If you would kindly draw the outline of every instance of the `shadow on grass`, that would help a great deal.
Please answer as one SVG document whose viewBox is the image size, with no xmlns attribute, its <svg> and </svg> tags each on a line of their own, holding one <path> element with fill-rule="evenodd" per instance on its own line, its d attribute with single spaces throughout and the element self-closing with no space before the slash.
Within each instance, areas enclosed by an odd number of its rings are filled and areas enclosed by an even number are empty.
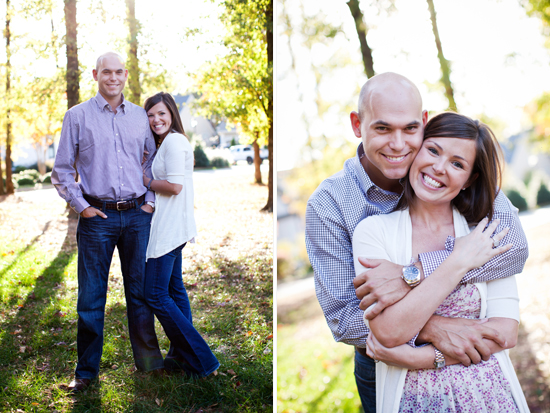
<svg viewBox="0 0 550 413">
<path fill-rule="evenodd" d="M 9 315 L 1 325 L 0 340 L 0 391 L 4 388 L 2 398 L 7 400 L 11 396 L 12 403 L 16 401 L 25 404 L 27 398 L 32 399 L 34 390 L 29 386 L 29 392 L 21 393 L 20 385 L 25 387 L 25 383 L 34 373 L 44 381 L 44 371 L 56 372 L 67 367 L 59 358 L 52 360 L 54 352 L 52 348 L 67 352 L 62 346 L 56 347 L 55 342 L 65 326 L 62 320 L 65 314 L 58 310 L 57 302 L 61 299 L 55 296 L 63 293 L 62 286 L 65 270 L 72 260 L 77 248 L 71 247 L 70 237 L 75 237 L 70 224 L 68 230 L 59 253 L 34 281 L 34 289 L 17 308 L 10 311 Z M 29 245 L 19 252 L 17 258 L 10 267 L 24 259 L 31 246 L 37 241 L 42 234 L 34 239 Z M 8 304 L 21 297 L 11 297 L 6 300 Z M 43 234 L 47 229 L 49 223 L 44 227 Z M 45 374 L 51 377 L 51 373 Z"/>
<path fill-rule="evenodd" d="M 529 408 L 532 413 L 543 413 L 550 412 L 550 389 L 542 372 L 539 367 L 539 363 L 531 347 L 528 337 L 528 333 L 520 323 L 519 328 L 517 345 L 510 353 L 510 355 L 523 391 L 525 395 Z"/>
<path fill-rule="evenodd" d="M 17 252 L 17 253 L 12 259 L 9 265 L 8 265 L 0 271 L 0 279 L 10 270 L 17 264 L 18 260 L 24 256 L 31 248 L 45 233 L 48 229 L 50 225 L 51 221 L 48 221 L 44 226 L 42 232 L 38 235 L 24 248 Z"/>
</svg>

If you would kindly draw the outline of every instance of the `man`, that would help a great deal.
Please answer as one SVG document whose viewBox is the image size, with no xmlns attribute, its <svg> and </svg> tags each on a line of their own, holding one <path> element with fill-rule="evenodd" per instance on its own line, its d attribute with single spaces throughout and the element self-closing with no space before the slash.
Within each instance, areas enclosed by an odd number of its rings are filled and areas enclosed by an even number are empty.
<svg viewBox="0 0 550 413">
<path fill-rule="evenodd" d="M 363 140 L 357 150 L 357 156 L 346 161 L 343 170 L 324 181 L 309 199 L 306 214 L 306 247 L 314 271 L 317 296 L 335 339 L 356 347 L 355 358 L 355 373 L 358 389 L 365 412 L 376 411 L 375 374 L 374 361 L 366 355 L 365 349 L 368 330 L 363 321 L 363 310 L 372 304 L 377 303 L 368 315 L 371 319 L 388 306 L 402 298 L 411 289 L 401 277 L 403 267 L 383 260 L 362 261 L 363 265 L 372 269 L 355 278 L 352 248 L 353 231 L 359 222 L 368 216 L 392 212 L 398 203 L 402 190 L 399 180 L 405 176 L 422 143 L 424 126 L 427 122 L 427 112 L 422 110 L 421 96 L 415 85 L 403 76 L 393 73 L 384 73 L 371 78 L 362 88 L 359 99 L 358 112 L 352 112 L 350 118 L 354 134 Z M 488 349 L 481 339 L 488 338 L 499 342 L 498 332 L 477 321 L 467 320 L 452 320 L 434 316 L 421 332 L 417 342 L 431 342 L 444 353 L 459 359 L 466 365 L 488 357 Z M 487 281 L 521 272 L 527 256 L 527 244 L 515 210 L 503 194 L 499 194 L 495 202 L 495 218 L 502 219 L 497 232 L 508 226 L 511 230 L 501 242 L 515 244 L 512 249 L 490 261 L 480 269 L 467 274 L 462 282 Z M 427 276 L 449 255 L 450 251 L 438 251 L 421 255 L 417 268 Z"/>
<path fill-rule="evenodd" d="M 145 254 L 154 204 L 154 194 L 143 185 L 142 158 L 145 151 L 153 155 L 155 144 L 144 109 L 125 100 L 122 92 L 129 74 L 120 55 L 110 52 L 99 57 L 92 76 L 98 84 L 98 93 L 89 100 L 72 108 L 65 113 L 59 146 L 52 174 L 52 181 L 58 192 L 80 216 L 77 231 L 78 259 L 78 295 L 77 310 L 79 315 L 77 340 L 78 360 L 74 379 L 69 386 L 70 391 L 77 392 L 86 388 L 98 376 L 103 344 L 104 314 L 109 270 L 115 245 L 119 252 L 126 297 L 129 332 L 136 367 L 143 371 L 162 371 L 163 363 L 154 328 L 154 314 L 144 301 Z M 81 181 L 74 182 L 77 170 Z"/>
</svg>

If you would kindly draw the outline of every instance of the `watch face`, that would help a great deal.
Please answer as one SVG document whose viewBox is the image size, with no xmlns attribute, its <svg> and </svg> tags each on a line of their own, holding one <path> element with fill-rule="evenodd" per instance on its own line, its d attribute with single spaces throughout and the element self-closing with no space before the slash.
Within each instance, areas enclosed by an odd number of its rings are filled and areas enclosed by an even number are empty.
<svg viewBox="0 0 550 413">
<path fill-rule="evenodd" d="M 403 268 L 403 275 L 406 281 L 414 282 L 415 281 L 419 278 L 420 274 L 419 269 L 414 266 L 408 266 Z"/>
</svg>

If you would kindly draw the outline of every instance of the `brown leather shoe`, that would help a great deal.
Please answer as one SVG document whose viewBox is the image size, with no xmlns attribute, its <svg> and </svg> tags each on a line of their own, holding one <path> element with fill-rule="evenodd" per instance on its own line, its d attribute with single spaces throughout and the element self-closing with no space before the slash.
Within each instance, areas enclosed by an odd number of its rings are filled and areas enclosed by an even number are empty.
<svg viewBox="0 0 550 413">
<path fill-rule="evenodd" d="M 91 379 L 80 379 L 76 378 L 68 385 L 67 390 L 72 393 L 77 393 L 82 391 L 89 387 L 92 381 Z"/>
<path fill-rule="evenodd" d="M 153 377 L 165 377 L 170 375 L 170 372 L 164 368 L 161 368 L 153 370 L 150 372 Z"/>
</svg>

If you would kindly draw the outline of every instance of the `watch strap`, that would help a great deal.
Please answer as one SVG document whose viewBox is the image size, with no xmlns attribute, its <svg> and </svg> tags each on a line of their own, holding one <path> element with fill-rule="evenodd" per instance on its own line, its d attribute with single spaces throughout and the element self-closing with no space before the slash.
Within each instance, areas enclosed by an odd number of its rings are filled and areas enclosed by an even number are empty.
<svg viewBox="0 0 550 413">
<path fill-rule="evenodd" d="M 434 348 L 435 352 L 435 356 L 434 365 L 435 369 L 439 369 L 440 368 L 445 367 L 445 358 L 443 354 L 436 347 L 432 345 Z"/>
</svg>

